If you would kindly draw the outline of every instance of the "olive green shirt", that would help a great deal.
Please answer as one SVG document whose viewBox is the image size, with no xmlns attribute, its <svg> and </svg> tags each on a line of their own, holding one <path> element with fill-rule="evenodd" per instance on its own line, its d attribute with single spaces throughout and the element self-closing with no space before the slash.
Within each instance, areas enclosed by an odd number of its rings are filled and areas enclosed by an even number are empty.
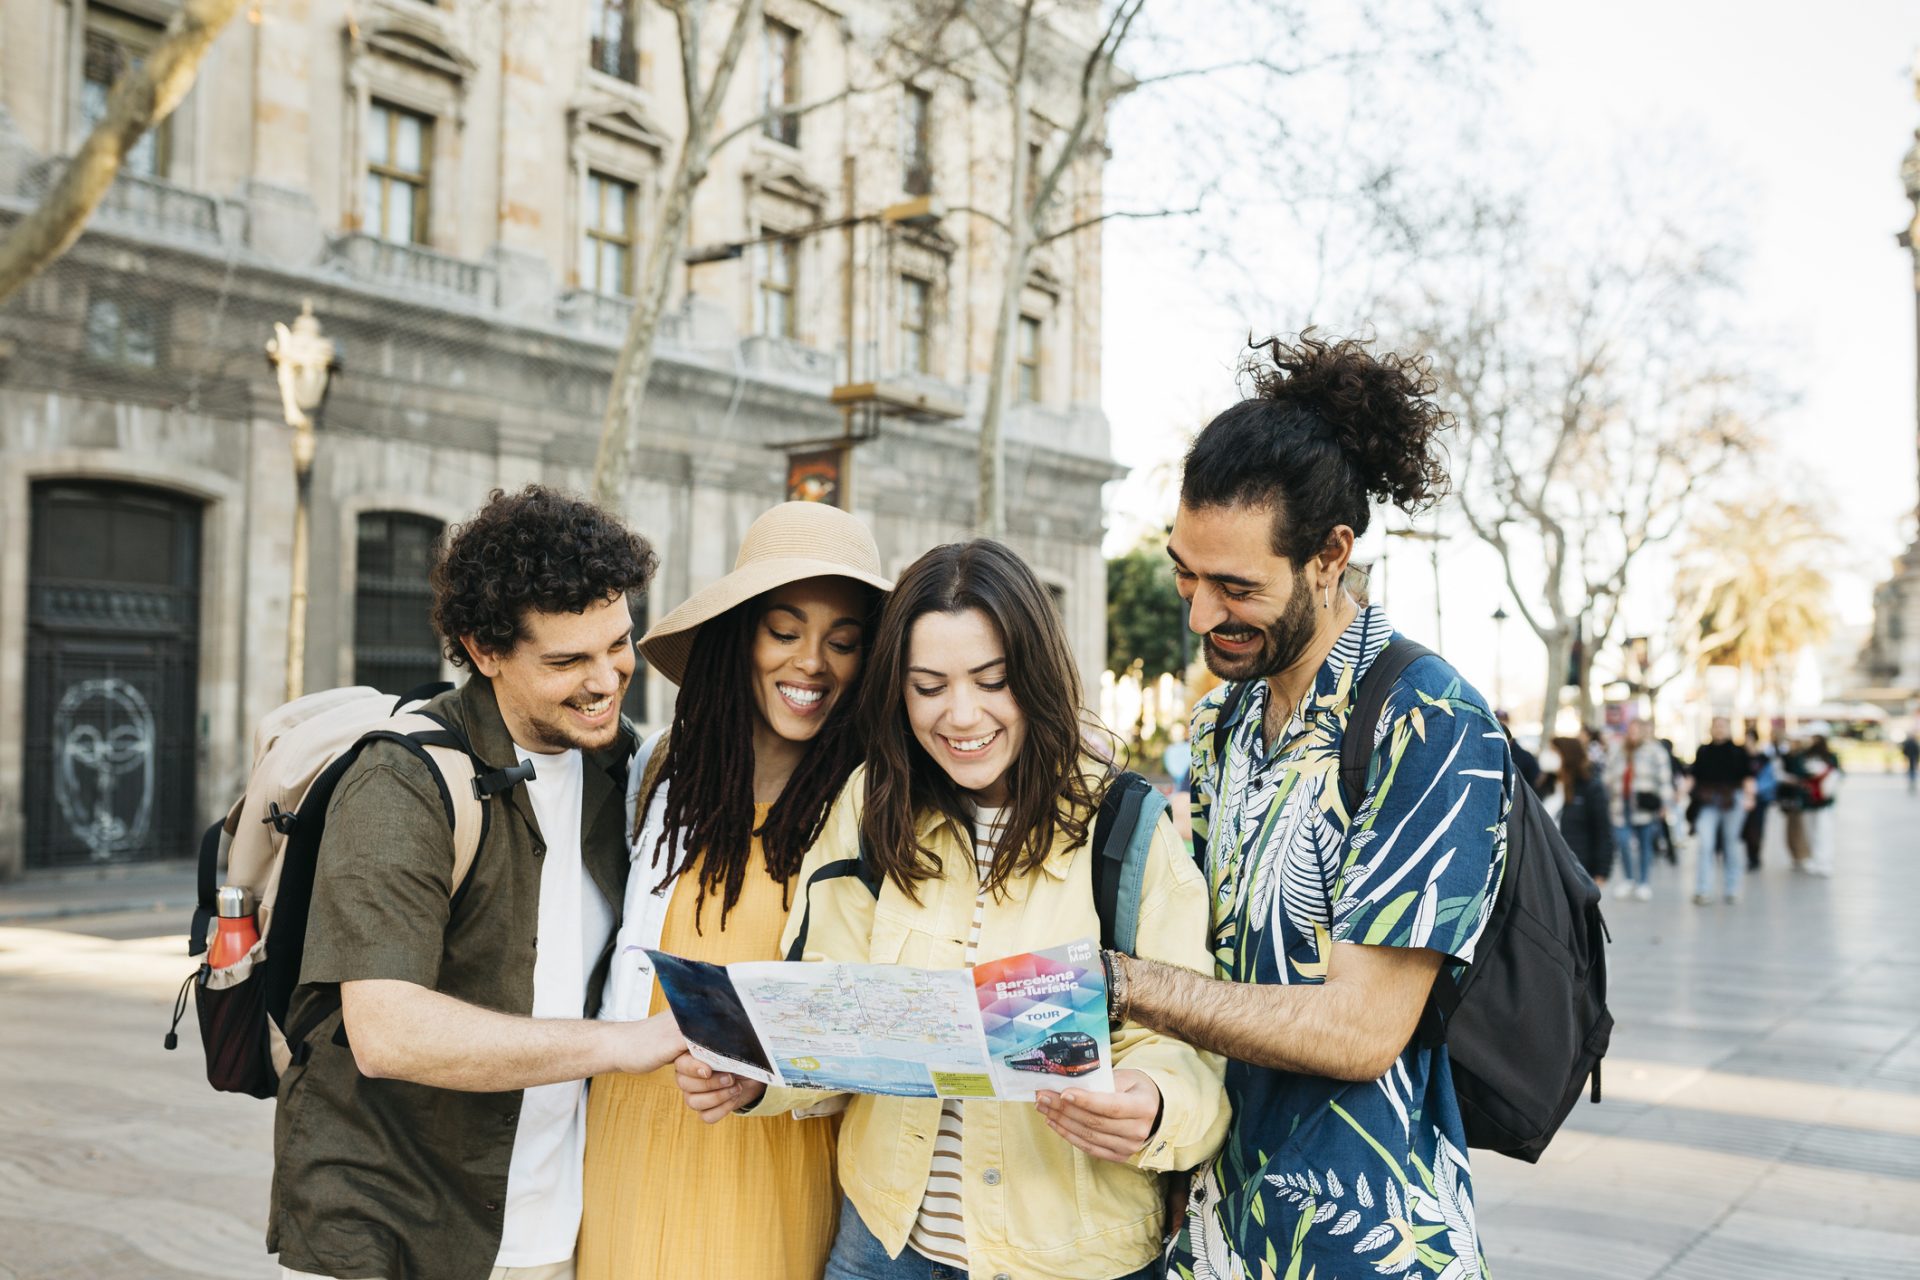
<svg viewBox="0 0 1920 1280">
<path fill-rule="evenodd" d="M 327 1276 L 387 1280 L 485 1280 L 498 1252 L 522 1091 L 470 1093 L 360 1075 L 340 1023 L 337 983 L 372 979 L 406 980 L 484 1008 L 522 1016 L 531 1014 L 543 840 L 524 784 L 489 799 L 486 834 L 458 899 L 452 894 L 452 835 L 438 788 L 425 763 L 402 746 L 376 741 L 365 748 L 334 791 L 319 852 L 301 978 L 289 1008 L 288 1027 L 300 1029 L 322 1019 L 280 1082 L 275 1131 L 275 1167 L 267 1242 L 284 1267 Z M 625 729 L 613 749 L 583 759 L 581 852 L 584 867 L 619 916 L 629 862 L 624 835 L 624 775 L 633 740 Z M 465 733 L 484 773 L 517 761 L 489 681 L 478 676 L 426 706 Z M 582 994 L 582 1016 L 596 1013 L 612 944 L 609 940 Z"/>
</svg>

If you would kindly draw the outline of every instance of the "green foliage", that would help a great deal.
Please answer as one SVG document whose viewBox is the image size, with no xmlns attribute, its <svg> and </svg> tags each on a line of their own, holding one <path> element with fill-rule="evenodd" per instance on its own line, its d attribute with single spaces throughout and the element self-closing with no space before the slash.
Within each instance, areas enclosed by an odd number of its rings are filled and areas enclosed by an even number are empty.
<svg viewBox="0 0 1920 1280">
<path fill-rule="evenodd" d="M 1147 679 L 1181 671 L 1181 637 L 1187 623 L 1184 603 L 1178 595 L 1164 549 L 1150 539 L 1123 555 L 1107 561 L 1107 668 L 1114 672 L 1126 672 L 1137 658 Z"/>
</svg>

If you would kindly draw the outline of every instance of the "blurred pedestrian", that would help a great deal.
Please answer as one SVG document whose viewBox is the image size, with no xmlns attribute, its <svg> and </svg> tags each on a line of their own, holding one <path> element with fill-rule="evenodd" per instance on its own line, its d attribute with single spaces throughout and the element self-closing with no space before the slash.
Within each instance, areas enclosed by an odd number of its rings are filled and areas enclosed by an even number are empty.
<svg viewBox="0 0 1920 1280">
<path fill-rule="evenodd" d="M 1191 746 L 1188 740 L 1188 726 L 1184 719 L 1179 719 L 1169 728 L 1170 741 L 1163 755 L 1162 763 L 1171 780 L 1171 790 L 1175 793 L 1188 792 L 1192 755 Z"/>
<path fill-rule="evenodd" d="M 1779 754 L 1776 744 L 1762 741 L 1755 730 L 1750 729 L 1746 736 L 1746 747 L 1753 762 L 1754 774 L 1753 802 L 1742 824 L 1742 838 L 1746 851 L 1747 869 L 1754 872 L 1760 869 L 1766 826 L 1766 817 L 1777 796 Z"/>
<path fill-rule="evenodd" d="M 1824 722 L 1815 722 L 1807 727 L 1811 739 L 1802 757 L 1801 781 L 1807 834 L 1808 854 L 1804 867 L 1806 873 L 1824 877 L 1833 874 L 1835 853 L 1834 806 L 1843 773 L 1828 741 L 1829 726 Z"/>
<path fill-rule="evenodd" d="M 1753 797 L 1753 760 L 1744 746 L 1732 740 L 1729 718 L 1717 715 L 1710 723 L 1710 739 L 1697 750 L 1691 769 L 1692 795 L 1696 803 L 1696 872 L 1694 905 L 1707 905 L 1713 901 L 1713 870 L 1716 857 L 1723 859 L 1723 896 L 1729 905 L 1739 901 L 1746 858 L 1736 847 L 1739 830 Z"/>
<path fill-rule="evenodd" d="M 1657 741 L 1666 753 L 1673 789 L 1672 803 L 1661 814 L 1657 824 L 1655 851 L 1671 865 L 1678 866 L 1682 846 L 1693 844 L 1696 802 L 1693 796 L 1689 766 L 1680 759 L 1672 739 L 1664 736 Z M 1678 815 L 1684 825 L 1677 831 L 1673 820 Z"/>
<path fill-rule="evenodd" d="M 1599 772 L 1593 768 L 1578 740 L 1570 738 L 1556 738 L 1547 749 L 1559 757 L 1557 823 L 1570 848 L 1598 885 L 1604 888 L 1612 872 L 1614 860 L 1614 829 L 1610 818 L 1607 790 Z"/>
<path fill-rule="evenodd" d="M 1673 799 L 1673 774 L 1670 756 L 1665 747 L 1652 740 L 1647 721 L 1637 720 L 1630 722 L 1624 739 L 1609 750 L 1604 776 L 1609 798 L 1610 815 L 1622 862 L 1622 874 L 1616 889 L 1616 898 L 1651 899 L 1650 872 L 1658 831 Z"/>
<path fill-rule="evenodd" d="M 1496 710 L 1495 719 L 1507 741 L 1516 768 L 1523 780 L 1537 795 L 1542 794 L 1542 769 L 1538 758 L 1519 743 L 1512 732 L 1508 712 L 1504 710 Z"/>
<path fill-rule="evenodd" d="M 1905 760 L 1906 772 L 1909 794 L 1914 793 L 1920 785 L 1920 739 L 1910 730 L 1900 745 Z"/>
<path fill-rule="evenodd" d="M 1805 804 L 1806 746 L 1804 742 L 1790 740 L 1780 756 L 1777 769 L 1776 804 L 1783 817 L 1785 843 L 1789 853 L 1791 870 L 1804 871 L 1810 852 Z"/>
</svg>

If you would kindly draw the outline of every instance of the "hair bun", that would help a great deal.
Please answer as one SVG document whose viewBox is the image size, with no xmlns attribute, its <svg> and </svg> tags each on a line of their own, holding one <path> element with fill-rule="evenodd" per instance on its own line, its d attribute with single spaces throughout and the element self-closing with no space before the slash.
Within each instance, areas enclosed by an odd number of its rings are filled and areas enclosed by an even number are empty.
<svg viewBox="0 0 1920 1280">
<path fill-rule="evenodd" d="M 1370 353 L 1362 339 L 1318 339 L 1309 327 L 1290 345 L 1276 336 L 1250 346 L 1269 357 L 1271 364 L 1252 355 L 1242 367 L 1251 376 L 1256 396 L 1277 406 L 1296 408 L 1323 421 L 1371 498 L 1390 502 L 1408 513 L 1429 506 L 1447 491 L 1447 475 L 1438 433 L 1452 425 L 1452 417 L 1431 399 L 1438 387 L 1425 357 Z"/>
</svg>

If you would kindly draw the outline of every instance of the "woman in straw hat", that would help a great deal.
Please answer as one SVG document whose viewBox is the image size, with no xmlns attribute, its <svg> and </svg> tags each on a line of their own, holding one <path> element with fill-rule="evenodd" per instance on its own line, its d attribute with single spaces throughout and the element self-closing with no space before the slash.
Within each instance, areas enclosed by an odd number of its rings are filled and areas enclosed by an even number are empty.
<svg viewBox="0 0 1920 1280">
<path fill-rule="evenodd" d="M 717 964 L 777 958 L 793 877 L 861 753 L 850 719 L 886 580 L 872 534 L 856 518 L 830 506 L 792 501 L 764 513 L 748 530 L 733 571 L 668 614 L 640 642 L 646 660 L 681 687 L 670 730 L 631 768 L 628 811 L 634 815 L 633 861 L 603 1017 L 638 1018 L 664 1009 L 644 949 L 651 948 Z M 831 1120 L 706 1130 L 682 1104 L 670 1070 L 650 1076 L 599 1076 L 590 1094 L 583 1222 L 577 1257 L 579 1280 L 629 1280 L 657 1276 L 818 1277 L 832 1242 L 837 1207 Z"/>
<path fill-rule="evenodd" d="M 1061 622 L 1039 581 L 1013 552 L 991 540 L 937 547 L 904 572 L 880 621 L 858 717 L 868 762 L 844 791 L 801 872 L 806 901 L 795 904 L 784 943 L 802 936 L 805 958 L 951 968 L 1098 935 L 1089 832 L 1109 774 L 1083 736 L 1080 686 Z M 1222 1059 L 1126 1021 L 1124 988 L 1111 992 L 1113 1091 L 1044 1090 L 1035 1103 L 857 1095 L 846 1106 L 839 1173 L 846 1196 L 827 1280 L 921 1280 L 948 1274 L 1082 1280 L 1159 1276 L 1164 1171 L 1194 1167 L 1216 1151 L 1228 1125 Z M 1169 822 L 1155 830 L 1142 882 L 1135 952 L 1208 972 L 1209 889 Z M 746 1104 L 777 1119 L 720 1129 L 789 1127 L 781 1112 L 820 1095 L 740 1080 L 682 1056 L 676 1065 L 691 1107 L 714 1120 Z M 863 842 L 882 881 L 877 896 L 853 876 L 818 876 L 828 863 L 857 856 Z"/>
</svg>

